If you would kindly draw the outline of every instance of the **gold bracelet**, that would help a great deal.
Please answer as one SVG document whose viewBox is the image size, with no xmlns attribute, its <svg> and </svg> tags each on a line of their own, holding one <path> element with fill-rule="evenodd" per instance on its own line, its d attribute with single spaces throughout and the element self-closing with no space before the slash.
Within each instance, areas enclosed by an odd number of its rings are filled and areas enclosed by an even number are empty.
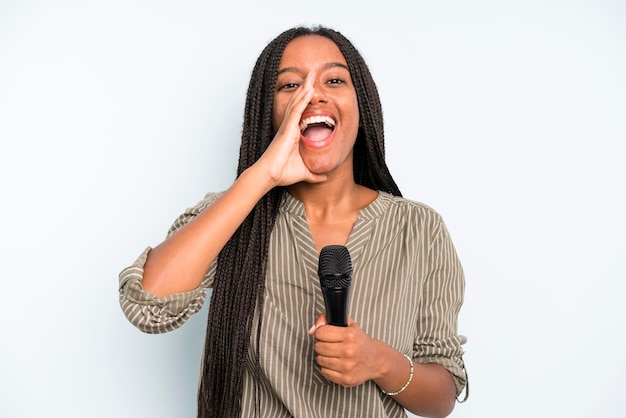
<svg viewBox="0 0 626 418">
<path fill-rule="evenodd" d="M 414 372 L 414 364 L 412 360 L 408 355 L 404 354 L 403 354 L 407 359 L 409 361 L 410 367 L 410 374 L 408 379 L 406 383 L 402 388 L 395 392 L 388 392 L 384 390 L 381 387 L 381 391 L 385 394 L 391 396 L 395 396 L 401 393 L 408 387 L 412 380 Z"/>
</svg>

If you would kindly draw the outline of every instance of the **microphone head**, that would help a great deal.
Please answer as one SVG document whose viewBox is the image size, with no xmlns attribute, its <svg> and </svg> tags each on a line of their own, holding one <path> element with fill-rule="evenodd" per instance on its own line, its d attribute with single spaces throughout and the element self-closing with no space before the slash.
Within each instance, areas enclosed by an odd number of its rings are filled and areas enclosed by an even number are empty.
<svg viewBox="0 0 626 418">
<path fill-rule="evenodd" d="M 320 278 L 320 283 L 322 288 L 341 289 L 349 288 L 352 274 L 352 267 L 350 255 L 346 247 L 341 245 L 331 245 L 321 248 L 318 269 L 318 274 Z"/>
</svg>

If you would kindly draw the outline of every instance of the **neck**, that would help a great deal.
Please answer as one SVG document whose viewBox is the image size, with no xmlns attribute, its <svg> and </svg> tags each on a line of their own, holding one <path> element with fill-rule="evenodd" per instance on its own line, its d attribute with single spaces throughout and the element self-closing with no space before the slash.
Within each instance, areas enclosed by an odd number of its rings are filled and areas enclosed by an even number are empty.
<svg viewBox="0 0 626 418">
<path fill-rule="evenodd" d="M 290 194 L 303 203 L 307 218 L 310 223 L 331 223 L 334 221 L 348 217 L 354 217 L 358 211 L 373 201 L 378 193 L 355 183 L 352 178 L 348 181 L 329 180 L 325 182 L 316 184 L 306 183 L 300 183 L 290 186 L 287 190 Z"/>
<path fill-rule="evenodd" d="M 337 177 L 333 177 L 329 176 L 327 180 L 320 183 L 310 183 L 302 182 L 291 185 L 286 189 L 289 193 L 305 204 L 305 206 L 309 205 L 320 206 L 333 206 L 345 201 L 358 194 L 359 185 L 355 183 L 353 178 Z"/>
</svg>

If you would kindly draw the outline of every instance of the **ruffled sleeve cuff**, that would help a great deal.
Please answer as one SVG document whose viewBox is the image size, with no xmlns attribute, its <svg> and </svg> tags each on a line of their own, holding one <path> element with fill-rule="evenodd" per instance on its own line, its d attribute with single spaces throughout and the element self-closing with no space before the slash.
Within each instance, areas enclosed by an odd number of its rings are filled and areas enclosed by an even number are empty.
<svg viewBox="0 0 626 418">
<path fill-rule="evenodd" d="M 146 291 L 142 285 L 144 267 L 148 254 L 152 248 L 148 246 L 135 262 L 120 273 L 119 278 L 119 293 L 120 303 L 123 313 L 131 323 L 143 332 L 154 334 L 168 332 L 178 328 L 182 325 L 194 314 L 201 310 L 206 297 L 207 281 L 206 277 L 202 284 L 194 290 L 174 294 L 163 297 L 158 297 Z M 206 276 L 211 276 L 214 272 L 215 262 Z"/>
</svg>

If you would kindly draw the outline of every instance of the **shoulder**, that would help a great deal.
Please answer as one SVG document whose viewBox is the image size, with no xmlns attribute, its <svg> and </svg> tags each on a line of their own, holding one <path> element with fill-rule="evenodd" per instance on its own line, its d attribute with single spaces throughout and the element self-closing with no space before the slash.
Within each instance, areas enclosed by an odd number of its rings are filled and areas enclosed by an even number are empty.
<svg viewBox="0 0 626 418">
<path fill-rule="evenodd" d="M 429 220 L 433 222 L 441 222 L 442 218 L 440 214 L 430 206 L 418 201 L 399 196 L 395 196 L 385 192 L 379 192 L 378 200 L 386 207 L 385 212 L 390 215 L 403 217 L 409 219 L 418 219 Z"/>
<path fill-rule="evenodd" d="M 413 239 L 426 240 L 423 242 L 429 242 L 446 231 L 446 227 L 443 219 L 439 212 L 434 209 L 430 206 L 421 202 L 404 197 L 396 196 L 384 192 L 380 192 L 375 204 L 378 205 L 378 212 L 376 221 L 377 225 L 389 234 L 399 234 L 406 237 L 413 237 Z"/>
</svg>

